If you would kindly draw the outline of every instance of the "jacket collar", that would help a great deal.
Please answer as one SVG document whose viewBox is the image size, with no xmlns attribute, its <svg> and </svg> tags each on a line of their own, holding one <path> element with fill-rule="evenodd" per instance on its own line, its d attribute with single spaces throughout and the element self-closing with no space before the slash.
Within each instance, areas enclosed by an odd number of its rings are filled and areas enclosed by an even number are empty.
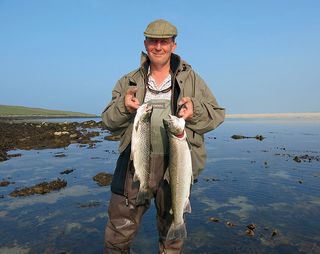
<svg viewBox="0 0 320 254">
<path fill-rule="evenodd" d="M 172 53 L 171 56 L 170 64 L 170 68 L 173 74 L 176 74 L 179 69 L 185 70 L 187 64 L 183 61 L 181 59 L 177 54 Z M 141 55 L 141 68 L 145 75 L 147 75 L 150 62 L 148 55 L 144 52 L 142 52 Z"/>
</svg>

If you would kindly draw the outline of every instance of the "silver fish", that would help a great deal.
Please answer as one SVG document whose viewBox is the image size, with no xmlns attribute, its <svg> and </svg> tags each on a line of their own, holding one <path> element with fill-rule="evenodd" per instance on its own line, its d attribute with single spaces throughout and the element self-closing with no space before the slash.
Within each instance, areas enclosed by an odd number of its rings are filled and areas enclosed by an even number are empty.
<svg viewBox="0 0 320 254">
<path fill-rule="evenodd" d="M 140 185 L 136 200 L 136 205 L 144 204 L 146 199 L 150 199 L 152 194 L 152 193 L 148 186 L 149 182 L 150 172 L 150 119 L 152 111 L 152 107 L 147 104 L 142 104 L 137 110 L 134 120 L 132 135 L 131 144 L 131 160 L 133 160 L 133 164 L 135 169 L 134 177 L 133 178 L 134 182 L 139 181 Z"/>
<path fill-rule="evenodd" d="M 167 234 L 167 240 L 179 239 L 184 238 L 187 236 L 186 226 L 185 225 L 183 216 L 185 212 L 191 212 L 191 208 L 189 199 L 191 183 L 193 183 L 192 164 L 191 155 L 188 143 L 187 142 L 185 129 L 185 121 L 183 118 L 179 118 L 175 116 L 169 115 L 169 119 L 163 119 L 164 125 L 168 134 L 169 142 L 169 165 L 164 178 L 169 182 L 171 189 L 172 208 L 173 220 Z M 183 133 L 183 136 L 179 135 Z"/>
</svg>

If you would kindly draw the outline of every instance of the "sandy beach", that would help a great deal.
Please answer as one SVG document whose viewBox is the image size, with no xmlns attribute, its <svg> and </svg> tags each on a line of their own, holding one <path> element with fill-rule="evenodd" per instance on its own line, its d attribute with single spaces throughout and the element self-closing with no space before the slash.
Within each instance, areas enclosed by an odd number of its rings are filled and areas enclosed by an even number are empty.
<svg viewBox="0 0 320 254">
<path fill-rule="evenodd" d="M 278 118 L 297 119 L 316 120 L 320 119 L 320 112 L 306 112 L 304 113 L 275 113 L 255 114 L 228 114 L 227 113 L 226 118 Z"/>
</svg>

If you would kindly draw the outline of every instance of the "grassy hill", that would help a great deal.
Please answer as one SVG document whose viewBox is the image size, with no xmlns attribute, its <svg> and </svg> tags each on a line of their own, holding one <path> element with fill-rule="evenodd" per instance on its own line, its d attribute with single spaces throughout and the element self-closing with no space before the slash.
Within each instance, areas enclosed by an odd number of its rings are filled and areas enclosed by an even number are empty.
<svg viewBox="0 0 320 254">
<path fill-rule="evenodd" d="M 0 117 L 5 118 L 15 118 L 15 117 L 19 118 L 28 117 L 26 118 L 39 117 L 95 117 L 96 115 L 77 112 L 65 111 L 57 110 L 53 110 L 38 108 L 33 108 L 21 106 L 0 105 Z"/>
</svg>

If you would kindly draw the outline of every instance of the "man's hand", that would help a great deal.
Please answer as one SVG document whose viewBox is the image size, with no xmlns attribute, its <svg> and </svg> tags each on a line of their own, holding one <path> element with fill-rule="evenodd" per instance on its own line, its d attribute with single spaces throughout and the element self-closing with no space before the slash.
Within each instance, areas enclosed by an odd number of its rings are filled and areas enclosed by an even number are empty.
<svg viewBox="0 0 320 254">
<path fill-rule="evenodd" d="M 178 116 L 183 118 L 187 121 L 192 119 L 191 118 L 193 117 L 193 104 L 190 98 L 188 97 L 184 97 L 179 101 L 178 106 L 180 109 L 178 111 Z"/>
<path fill-rule="evenodd" d="M 139 100 L 135 97 L 135 93 L 137 92 L 137 88 L 129 88 L 125 96 L 125 101 L 124 99 L 125 106 L 130 113 L 131 113 L 135 112 L 140 105 L 140 104 Z"/>
</svg>

